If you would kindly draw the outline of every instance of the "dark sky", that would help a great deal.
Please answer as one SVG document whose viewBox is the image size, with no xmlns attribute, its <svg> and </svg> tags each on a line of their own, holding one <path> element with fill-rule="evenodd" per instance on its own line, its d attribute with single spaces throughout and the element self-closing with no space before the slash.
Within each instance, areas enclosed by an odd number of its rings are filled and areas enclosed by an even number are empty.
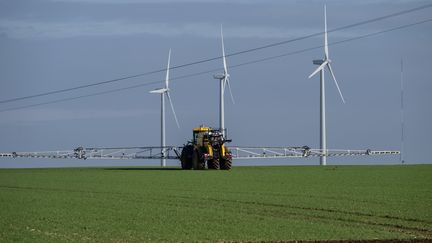
<svg viewBox="0 0 432 243">
<path fill-rule="evenodd" d="M 180 0 L 120 0 L 24 0 L 19 1 L 0 1 L 0 100 L 4 100 L 159 70 L 165 67 L 168 51 L 172 48 L 172 66 L 180 65 L 221 55 L 219 29 L 223 23 L 226 50 L 228 54 L 308 35 L 323 32 L 323 6 L 327 3 L 328 29 L 332 29 L 428 4 L 432 1 L 377 0 L 355 1 L 330 0 L 326 1 L 314 1 Z M 383 149 L 400 150 L 401 139 L 400 92 L 400 61 L 404 60 L 405 140 L 405 156 L 407 163 L 430 163 L 428 153 L 432 146 L 432 105 L 430 69 L 432 62 L 432 21 L 423 24 L 329 47 L 333 67 L 346 101 L 343 105 L 330 78 L 326 80 L 328 149 Z M 71 149 L 80 146 L 102 147 L 159 145 L 160 98 L 147 92 L 163 86 L 163 82 L 113 93 L 10 111 L 3 110 L 164 80 L 165 72 L 59 94 L 0 104 L 0 151 L 37 151 Z M 311 60 L 323 57 L 323 48 L 313 50 L 253 64 L 230 68 L 231 82 L 236 104 L 232 104 L 227 95 L 226 104 L 226 125 L 234 146 L 319 146 L 319 77 L 307 78 L 315 68 Z M 218 82 L 209 73 L 184 79 L 173 78 L 222 67 L 222 59 L 201 64 L 172 70 L 171 94 L 181 126 L 178 130 L 171 113 L 167 113 L 167 145 L 181 145 L 190 139 L 192 128 L 202 124 L 218 127 Z M 328 33 L 330 43 L 413 23 L 432 18 L 432 7 L 356 27 Z M 230 66 L 322 45 L 324 36 L 319 36 L 227 58 Z M 10 160 L 1 159 L 0 167 L 53 166 L 128 164 L 133 162 L 118 162 Z M 399 163 L 399 156 L 328 159 L 328 164 Z M 263 163 L 308 164 L 319 163 L 315 160 L 298 160 L 261 161 Z M 145 161 L 139 161 L 134 164 L 150 164 Z"/>
</svg>

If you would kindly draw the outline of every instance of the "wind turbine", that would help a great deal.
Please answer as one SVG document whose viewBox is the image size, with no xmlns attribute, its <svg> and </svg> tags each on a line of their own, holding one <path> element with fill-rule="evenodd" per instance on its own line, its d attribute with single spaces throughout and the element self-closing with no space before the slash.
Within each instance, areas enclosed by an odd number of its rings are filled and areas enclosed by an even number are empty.
<svg viewBox="0 0 432 243">
<path fill-rule="evenodd" d="M 324 50 L 325 54 L 324 59 L 320 60 L 313 60 L 313 64 L 320 66 L 308 77 L 310 78 L 320 72 L 320 148 L 323 153 L 320 159 L 320 165 L 326 165 L 327 148 L 326 143 L 326 123 L 325 100 L 325 83 L 324 72 L 326 67 L 327 67 L 333 79 L 343 103 L 345 103 L 345 101 L 334 74 L 331 65 L 331 61 L 329 57 L 327 31 L 326 5 L 324 5 L 324 20 L 325 24 L 324 29 L 325 27 L 324 36 Z"/>
<path fill-rule="evenodd" d="M 169 92 L 169 76 L 170 64 L 171 48 L 169 51 L 167 69 L 166 73 L 165 86 L 164 88 L 156 89 L 149 92 L 150 93 L 160 94 L 161 98 L 161 155 L 162 153 L 161 160 L 161 166 L 164 167 L 166 166 L 166 147 L 165 126 L 165 94 L 169 102 L 176 122 L 178 128 L 180 128 L 178 121 L 171 98 Z"/>
<path fill-rule="evenodd" d="M 228 72 L 224 44 L 223 32 L 222 25 L 221 26 L 221 35 L 222 53 L 224 72 L 223 74 L 219 74 L 213 75 L 214 79 L 218 79 L 220 82 L 220 114 L 219 121 L 220 129 L 224 138 L 226 134 L 224 118 L 224 94 L 226 85 L 228 85 L 229 90 L 233 104 L 235 103 L 232 93 L 232 92 L 229 80 L 230 80 L 230 76 Z"/>
</svg>

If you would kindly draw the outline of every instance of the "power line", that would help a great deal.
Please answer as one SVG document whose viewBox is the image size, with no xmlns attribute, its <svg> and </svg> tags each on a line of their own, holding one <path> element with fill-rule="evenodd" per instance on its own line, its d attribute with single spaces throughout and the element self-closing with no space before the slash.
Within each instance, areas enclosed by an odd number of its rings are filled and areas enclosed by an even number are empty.
<svg viewBox="0 0 432 243">
<path fill-rule="evenodd" d="M 163 82 L 165 82 L 165 80 L 162 80 L 158 81 L 154 81 L 136 85 L 120 88 L 104 91 L 79 96 L 60 99 L 44 102 L 22 106 L 0 110 L 0 112 L 3 112 L 16 110 L 28 108 L 45 105 L 63 102 L 68 101 L 75 100 L 88 97 L 97 96 L 112 93 L 138 88 L 155 84 Z M 188 75 L 181 76 L 173 78 L 170 80 L 181 79 L 196 76 L 209 73 L 212 72 L 218 71 L 220 69 L 213 69 L 215 70 L 210 70 L 192 74 Z"/>
<path fill-rule="evenodd" d="M 160 69 L 158 70 L 150 71 L 145 73 L 137 74 L 109 80 L 68 88 L 62 89 L 31 95 L 13 98 L 4 100 L 0 100 L 0 104 L 8 103 L 23 100 L 35 98 L 49 95 L 67 92 L 75 90 L 87 88 L 102 85 L 139 77 L 146 76 L 158 73 L 163 72 L 167 69 Z M 421 10 L 432 7 L 432 4 L 425 5 L 410 9 L 401 11 L 394 13 L 375 18 L 344 26 L 333 29 L 327 32 L 333 32 L 355 27 L 390 18 L 402 15 Z M 257 51 L 298 41 L 321 35 L 325 32 L 320 32 L 280 42 L 270 44 L 249 49 L 232 53 L 225 56 L 227 57 L 234 56 Z M 177 69 L 208 62 L 216 60 L 222 58 L 222 56 L 217 56 L 219 57 L 214 57 L 171 67 L 170 70 Z"/>
<path fill-rule="evenodd" d="M 122 91 L 142 87 L 147 86 L 158 83 L 164 82 L 166 80 L 161 80 L 126 87 L 105 91 L 84 95 L 45 102 L 27 105 L 0 110 L 0 112 L 3 112 L 16 110 L 33 107 L 44 105 L 57 103 L 89 97 L 102 95 Z M 429 22 L 432 22 L 432 18 L 425 20 L 392 28 L 363 35 L 335 42 L 329 43 L 329 45 L 336 45 L 377 35 L 402 29 L 422 24 Z M 307 48 L 291 52 L 269 57 L 259 59 L 230 66 L 228 67 L 231 69 L 262 62 L 276 59 L 284 57 L 302 53 L 313 50 L 322 48 L 323 45 Z M 171 80 L 178 80 L 193 77 L 218 71 L 221 69 L 214 69 L 181 76 L 172 78 Z"/>
<path fill-rule="evenodd" d="M 97 96 L 116 92 L 146 86 L 153 84 L 159 83 L 161 81 L 153 81 L 155 82 L 146 83 L 127 87 L 116 89 L 105 91 L 90 94 L 77 96 L 75 97 L 66 98 L 50 101 L 39 103 L 21 106 L 18 107 L 1 110 L 0 111 L 1 112 L 10 111 L 28 108 L 45 105 L 63 102 L 68 101 L 75 100 L 88 97 Z"/>
<path fill-rule="evenodd" d="M 432 7 L 432 4 L 428 4 L 422 6 L 402 11 L 387 15 L 355 23 L 332 29 L 327 31 L 329 33 L 338 31 L 355 27 L 382 20 L 402 15 L 421 10 L 427 8 Z M 323 32 L 316 33 L 292 39 L 286 41 L 278 42 L 246 50 L 237 52 L 230 54 L 226 55 L 226 57 L 242 54 L 259 50 L 286 44 L 297 41 L 306 39 L 324 34 L 324 30 Z M 213 58 L 212 60 L 221 58 L 223 57 Z"/>
</svg>

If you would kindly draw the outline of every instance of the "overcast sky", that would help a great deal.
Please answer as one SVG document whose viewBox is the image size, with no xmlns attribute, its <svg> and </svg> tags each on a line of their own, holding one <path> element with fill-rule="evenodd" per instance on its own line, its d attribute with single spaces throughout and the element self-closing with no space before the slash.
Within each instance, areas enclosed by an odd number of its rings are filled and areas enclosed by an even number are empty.
<svg viewBox="0 0 432 243">
<path fill-rule="evenodd" d="M 8 1 L 0 0 L 0 100 L 4 100 L 140 74 L 165 68 L 169 48 L 172 48 L 172 66 L 220 56 L 220 25 L 223 24 L 226 50 L 228 54 L 308 35 L 323 31 L 323 6 L 327 3 L 328 29 L 332 29 L 428 4 L 432 1 L 378 0 L 353 1 L 235 0 L 37 0 Z M 404 59 L 405 143 L 405 160 L 409 163 L 430 163 L 428 153 L 432 147 L 432 84 L 430 76 L 432 49 L 432 21 L 371 37 L 330 46 L 330 55 L 335 73 L 346 101 L 342 104 L 333 81 L 326 79 L 328 148 L 347 149 L 399 150 L 401 145 L 400 86 L 400 60 Z M 0 104 L 0 151 L 38 151 L 72 149 L 76 147 L 141 146 L 159 146 L 160 121 L 160 97 L 147 92 L 163 86 L 164 72 L 153 74 L 70 92 Z M 235 67 L 248 62 L 323 45 L 323 35 L 314 37 L 228 58 L 232 89 L 237 103 L 232 104 L 227 95 L 226 104 L 226 126 L 233 145 L 246 146 L 304 146 L 319 148 L 319 77 L 307 78 L 316 67 L 311 60 L 323 57 L 323 49 L 319 48 L 262 62 Z M 171 94 L 181 126 L 178 130 L 171 113 L 167 113 L 167 145 L 181 145 L 191 138 L 192 128 L 202 124 L 218 127 L 218 82 L 212 78 L 213 72 L 182 79 L 176 77 L 222 68 L 222 59 L 213 61 L 172 70 Z M 432 7 L 356 27 L 329 33 L 329 43 L 336 42 L 425 20 L 432 18 Z M 111 165 L 137 165 L 158 164 L 158 161 L 117 162 L 107 161 L 46 161 L 18 159 L 0 159 L 0 167 Z M 379 157 L 331 158 L 327 164 L 399 163 L 399 156 Z M 22 109 L 5 111 L 9 109 L 153 82 L 152 84 L 112 93 Z M 264 164 L 319 164 L 316 159 L 260 161 Z"/>
</svg>

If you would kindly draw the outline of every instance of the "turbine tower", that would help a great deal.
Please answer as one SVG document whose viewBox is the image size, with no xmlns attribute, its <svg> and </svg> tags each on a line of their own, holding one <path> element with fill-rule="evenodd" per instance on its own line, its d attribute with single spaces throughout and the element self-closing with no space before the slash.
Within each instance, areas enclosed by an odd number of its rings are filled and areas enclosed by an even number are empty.
<svg viewBox="0 0 432 243">
<path fill-rule="evenodd" d="M 326 109 L 325 102 L 325 81 L 324 72 L 326 67 L 327 67 L 333 79 L 343 103 L 345 103 L 345 101 L 334 74 L 331 65 L 331 61 L 329 57 L 327 31 L 326 5 L 324 5 L 324 29 L 325 27 L 324 34 L 324 50 L 325 54 L 324 59 L 320 60 L 313 60 L 313 64 L 320 66 L 308 77 L 310 78 L 320 72 L 320 147 L 322 154 L 320 157 L 320 165 L 326 165 L 327 150 L 326 137 L 326 112 L 325 107 Z"/>
<path fill-rule="evenodd" d="M 401 92 L 401 102 L 400 106 L 401 110 L 401 143 L 400 160 L 403 165 L 405 163 L 404 152 L 405 154 L 404 143 L 404 97 L 403 72 L 403 59 L 401 58 L 400 68 L 400 72 Z"/>
<path fill-rule="evenodd" d="M 220 109 L 219 126 L 224 138 L 225 138 L 226 133 L 225 124 L 224 116 L 225 118 L 224 109 L 224 93 L 226 85 L 228 85 L 229 90 L 233 104 L 235 103 L 234 100 L 231 89 L 229 79 L 230 76 L 227 69 L 227 64 L 226 60 L 224 44 L 223 33 L 222 24 L 221 26 L 221 35 L 222 53 L 224 72 L 223 74 L 219 74 L 213 75 L 214 79 L 218 79 L 220 82 L 220 105 L 219 107 Z"/>
<path fill-rule="evenodd" d="M 166 73 L 165 86 L 164 88 L 156 89 L 149 92 L 151 93 L 160 94 L 161 98 L 161 156 L 161 166 L 164 167 L 166 166 L 166 144 L 165 125 L 165 94 L 169 102 L 176 122 L 178 128 L 180 128 L 176 115 L 172 101 L 169 92 L 169 76 L 170 64 L 171 48 L 169 51 L 167 69 Z"/>
</svg>

